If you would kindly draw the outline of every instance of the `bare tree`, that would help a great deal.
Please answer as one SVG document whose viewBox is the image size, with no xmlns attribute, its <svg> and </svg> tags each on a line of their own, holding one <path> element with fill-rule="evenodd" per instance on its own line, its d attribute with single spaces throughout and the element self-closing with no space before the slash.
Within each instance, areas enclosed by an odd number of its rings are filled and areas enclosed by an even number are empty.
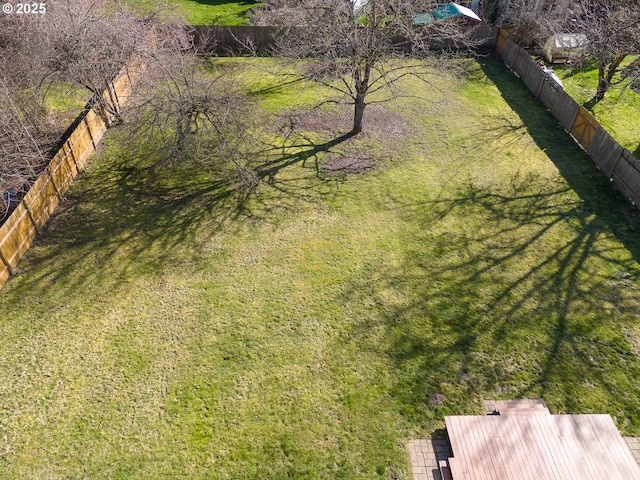
<svg viewBox="0 0 640 480">
<path fill-rule="evenodd" d="M 153 15 L 139 17 L 108 0 L 69 0 L 48 5 L 47 14 L 26 16 L 0 16 L 0 82 L 0 182 L 0 211 L 26 190 L 47 163 L 49 150 L 54 142 L 48 136 L 47 113 L 43 100 L 44 93 L 51 83 L 63 80 L 83 87 L 94 96 L 106 121 L 115 117 L 118 123 L 131 120 L 132 128 L 146 129 L 144 138 L 159 146 L 160 160 L 177 160 L 196 159 L 205 163 L 229 166 L 244 186 L 251 186 L 256 180 L 237 149 L 240 139 L 245 140 L 247 130 L 244 126 L 246 100 L 234 89 L 227 72 L 211 75 L 203 73 L 186 25 L 166 18 L 160 24 Z M 146 65 L 143 75 L 139 76 L 137 90 L 124 110 L 108 84 L 126 64 Z"/>
<path fill-rule="evenodd" d="M 571 19 L 576 17 L 576 9 L 580 6 L 573 0 L 493 0 L 485 3 L 485 15 L 500 25 L 507 28 L 512 39 L 522 45 L 542 46 L 548 37 L 561 30 L 568 29 Z"/>
<path fill-rule="evenodd" d="M 424 70 L 418 62 L 409 63 L 397 60 L 418 57 L 423 58 L 435 44 L 445 41 L 449 44 L 469 45 L 468 29 L 461 28 L 465 23 L 457 20 L 439 21 L 431 14 L 439 4 L 435 1 L 383 0 L 279 0 L 254 13 L 262 22 L 283 27 L 276 50 L 278 55 L 300 63 L 296 69 L 303 76 L 331 88 L 342 98 L 354 105 L 354 113 L 352 135 L 362 131 L 364 115 L 368 100 L 373 93 L 384 91 L 393 97 L 393 83 L 408 75 L 419 75 Z"/>
<path fill-rule="evenodd" d="M 252 188 L 257 182 L 257 178 L 249 166 L 251 155 L 244 155 L 245 149 L 250 142 L 251 121 L 254 111 L 246 96 L 238 88 L 239 82 L 237 76 L 242 73 L 230 66 L 217 70 L 208 67 L 205 60 L 198 55 L 186 26 L 177 24 L 157 25 L 152 48 L 137 52 L 145 66 L 145 74 L 138 80 L 136 88 L 123 111 L 132 141 L 148 153 L 147 167 L 155 168 L 170 164 L 196 163 L 202 167 L 239 180 L 241 187 Z"/>
<path fill-rule="evenodd" d="M 592 102 L 597 102 L 603 99 L 607 91 L 614 83 L 614 78 L 619 71 L 622 64 L 627 56 L 640 51 L 640 3 L 636 0 L 582 0 L 583 13 L 579 20 L 579 30 L 588 37 L 588 54 L 596 63 L 598 67 L 598 84 Z"/>
<path fill-rule="evenodd" d="M 33 93 L 41 64 L 35 54 L 23 59 L 24 48 L 33 32 L 33 21 L 29 18 L 20 18 L 16 15 L 5 15 L 0 17 L 0 220 L 4 219 L 17 204 L 47 163 L 46 153 L 47 133 L 51 126 L 47 124 L 47 113 L 42 99 Z M 38 50 L 40 45 L 35 45 L 33 49 Z"/>
<path fill-rule="evenodd" d="M 629 55 L 640 52 L 640 2 L 636 0 L 536 0 L 537 9 L 529 0 L 511 0 L 507 2 L 503 0 L 500 4 L 500 21 L 510 26 L 514 40 L 521 42 L 532 42 L 540 44 L 549 36 L 555 33 L 582 33 L 587 37 L 585 61 L 595 61 L 598 68 L 598 84 L 592 102 L 601 101 L 610 87 L 615 83 L 614 79 L 625 59 Z"/>
<path fill-rule="evenodd" d="M 113 3 L 103 0 L 69 0 L 65 2 L 47 3 L 47 13 L 0 15 L 0 218 L 6 215 L 21 198 L 48 163 L 50 151 L 68 125 L 57 125 L 47 109 L 44 99 L 49 86 L 55 81 L 66 81 L 85 88 L 92 94 L 104 91 L 115 73 L 125 64 L 142 44 L 142 40 L 149 30 L 149 22 L 117 8 L 113 8 Z M 105 118 L 110 118 L 118 114 L 118 104 L 115 98 L 99 98 Z"/>
<path fill-rule="evenodd" d="M 45 79 L 61 79 L 72 82 L 85 88 L 98 98 L 106 117 L 114 116 L 121 121 L 117 100 L 112 95 L 100 96 L 102 92 L 110 92 L 108 85 L 118 71 L 137 54 L 138 50 L 148 48 L 152 23 L 149 18 L 142 18 L 121 8 L 107 8 L 111 2 L 100 1 L 84 2 L 77 0 L 68 3 L 60 2 L 46 13 L 46 23 L 40 35 L 46 35 L 48 48 L 44 51 L 43 65 L 46 70 Z"/>
<path fill-rule="evenodd" d="M 105 91 L 114 74 L 142 48 L 147 46 L 153 16 L 141 17 L 107 0 L 69 0 L 47 4 L 47 13 L 26 15 L 6 15 L 0 19 L 0 48 L 6 53 L 0 62 L 5 73 L 12 77 L 13 83 L 33 88 L 38 92 L 44 91 L 52 81 L 67 81 L 85 88 L 93 95 Z M 118 116 L 117 102 L 109 97 L 100 100 L 106 114 Z"/>
<path fill-rule="evenodd" d="M 0 75 L 0 220 L 4 219 L 27 191 L 48 162 L 47 149 L 55 139 L 51 138 L 46 120 L 46 111 L 40 102 L 34 97 L 12 85 L 9 79 L 4 76 Z"/>
</svg>

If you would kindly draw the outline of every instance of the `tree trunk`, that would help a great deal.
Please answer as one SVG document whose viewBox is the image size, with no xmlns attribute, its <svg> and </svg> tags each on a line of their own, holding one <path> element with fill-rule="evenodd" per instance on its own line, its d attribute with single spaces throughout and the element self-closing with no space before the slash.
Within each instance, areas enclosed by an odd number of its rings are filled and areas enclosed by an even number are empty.
<svg viewBox="0 0 640 480">
<path fill-rule="evenodd" d="M 611 85 L 613 79 L 626 55 L 627 54 L 621 54 L 614 58 L 607 68 L 604 63 L 599 64 L 598 79 L 598 84 L 596 94 L 593 99 L 594 102 L 598 102 L 602 100 Z"/>
<path fill-rule="evenodd" d="M 366 106 L 366 104 L 363 96 L 358 95 L 355 102 L 354 115 L 354 119 L 353 128 L 351 133 L 355 135 L 361 132 L 363 128 L 363 123 L 364 113 Z"/>
<path fill-rule="evenodd" d="M 185 143 L 187 134 L 184 125 L 184 121 L 180 112 L 176 123 L 176 140 L 174 154 L 174 159 L 180 161 L 184 160 L 185 152 Z"/>
<path fill-rule="evenodd" d="M 609 84 L 606 79 L 604 75 L 603 68 L 599 68 L 598 83 L 596 93 L 593 99 L 594 102 L 598 102 L 603 99 L 609 87 Z"/>
</svg>

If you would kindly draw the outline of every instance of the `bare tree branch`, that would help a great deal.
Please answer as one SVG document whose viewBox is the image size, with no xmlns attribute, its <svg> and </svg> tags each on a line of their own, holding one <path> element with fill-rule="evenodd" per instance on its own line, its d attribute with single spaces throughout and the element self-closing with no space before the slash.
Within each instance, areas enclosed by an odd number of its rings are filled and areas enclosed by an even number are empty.
<svg viewBox="0 0 640 480">
<path fill-rule="evenodd" d="M 586 53 L 583 61 L 595 61 L 598 69 L 598 84 L 592 102 L 597 102 L 603 99 L 609 88 L 616 83 L 614 79 L 627 56 L 640 52 L 640 3 L 636 0 L 537 0 L 535 9 L 529 0 L 513 0 L 501 3 L 500 21 L 511 26 L 512 38 L 520 43 L 534 41 L 540 45 L 546 38 L 555 33 L 580 33 L 586 36 Z"/>
<path fill-rule="evenodd" d="M 253 14 L 259 22 L 282 27 L 275 50 L 278 55 L 287 59 L 304 78 L 320 83 L 333 90 L 354 106 L 353 135 L 363 130 L 364 113 L 371 93 L 387 89 L 393 95 L 393 90 L 389 86 L 408 75 L 420 76 L 421 70 L 415 70 L 415 65 L 399 62 L 393 64 L 394 59 L 419 58 L 434 54 L 431 47 L 447 45 L 454 47 L 472 46 L 469 26 L 462 17 L 440 21 L 431 14 L 438 6 L 438 1 L 374 0 L 359 2 L 352 0 L 279 0 L 270 2 L 263 10 L 255 9 Z"/>
</svg>

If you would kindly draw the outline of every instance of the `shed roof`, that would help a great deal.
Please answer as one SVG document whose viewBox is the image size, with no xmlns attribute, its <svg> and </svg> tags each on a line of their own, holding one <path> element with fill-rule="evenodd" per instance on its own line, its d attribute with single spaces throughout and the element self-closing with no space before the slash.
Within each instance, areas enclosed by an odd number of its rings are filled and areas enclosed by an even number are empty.
<svg viewBox="0 0 640 480">
<path fill-rule="evenodd" d="M 588 42 L 588 39 L 586 35 L 581 33 L 560 33 L 549 37 L 545 43 L 545 48 L 551 47 L 562 48 L 577 48 L 586 46 Z"/>
</svg>

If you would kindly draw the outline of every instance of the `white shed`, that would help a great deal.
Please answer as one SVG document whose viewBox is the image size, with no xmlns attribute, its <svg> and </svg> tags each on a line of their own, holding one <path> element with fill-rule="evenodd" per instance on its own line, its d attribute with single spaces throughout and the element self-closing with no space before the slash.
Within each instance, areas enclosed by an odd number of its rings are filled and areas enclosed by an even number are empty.
<svg viewBox="0 0 640 480">
<path fill-rule="evenodd" d="M 585 53 L 588 42 L 586 35 L 579 33 L 565 33 L 554 35 L 548 38 L 544 46 L 543 52 L 545 59 L 548 63 L 564 63 L 575 60 Z"/>
</svg>

